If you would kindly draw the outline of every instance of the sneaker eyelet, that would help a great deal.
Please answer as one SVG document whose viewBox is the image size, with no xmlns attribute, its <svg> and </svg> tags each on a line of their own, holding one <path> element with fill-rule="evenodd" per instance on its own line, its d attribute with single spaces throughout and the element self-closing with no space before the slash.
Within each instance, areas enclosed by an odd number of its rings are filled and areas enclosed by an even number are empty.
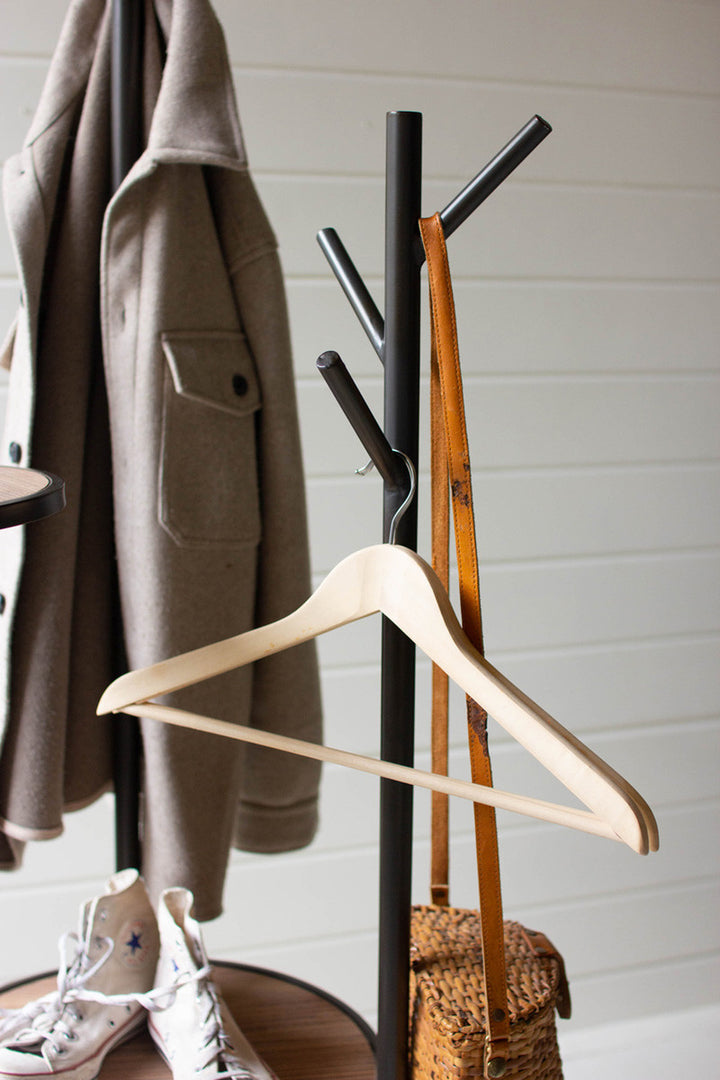
<svg viewBox="0 0 720 1080">
<path fill-rule="evenodd" d="M 111 1019 L 108 1019 L 107 1023 L 109 1027 L 114 1028 L 115 1026 L 115 1021 Z"/>
</svg>

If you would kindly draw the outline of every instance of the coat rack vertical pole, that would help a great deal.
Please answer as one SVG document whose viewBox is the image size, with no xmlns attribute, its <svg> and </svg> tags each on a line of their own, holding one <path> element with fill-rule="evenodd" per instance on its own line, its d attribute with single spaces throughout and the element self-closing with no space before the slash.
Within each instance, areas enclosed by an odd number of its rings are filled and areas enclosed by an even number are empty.
<svg viewBox="0 0 720 1080">
<path fill-rule="evenodd" d="M 403 451 L 416 465 L 418 457 L 420 338 L 420 263 L 417 257 L 418 220 L 420 216 L 422 120 L 420 113 L 399 112 L 387 114 L 387 133 L 385 293 L 385 337 L 384 342 L 385 400 L 384 429 L 392 448 Z M 412 843 L 412 788 L 385 779 L 381 783 L 379 973 L 377 1080 L 403 1080 L 407 1075 L 407 1051 Z M 387 619 L 382 622 L 381 757 L 412 766 L 414 753 L 415 646 Z M 397 541 L 415 551 L 417 546 L 417 509 L 415 500 L 399 524 Z M 385 538 L 397 506 L 398 492 L 386 487 L 384 509 Z"/>
<path fill-rule="evenodd" d="M 141 98 L 142 6 L 138 0 L 113 0 L 112 21 L 111 104 L 111 179 L 112 193 L 116 191 L 139 155 L 142 148 Z M 113 769 L 114 773 L 116 865 L 118 869 L 140 866 L 139 816 L 140 746 L 137 720 L 121 714 L 114 721 Z M 117 649 L 119 654 L 118 666 L 125 671 L 122 624 L 119 616 L 116 628 Z"/>
</svg>

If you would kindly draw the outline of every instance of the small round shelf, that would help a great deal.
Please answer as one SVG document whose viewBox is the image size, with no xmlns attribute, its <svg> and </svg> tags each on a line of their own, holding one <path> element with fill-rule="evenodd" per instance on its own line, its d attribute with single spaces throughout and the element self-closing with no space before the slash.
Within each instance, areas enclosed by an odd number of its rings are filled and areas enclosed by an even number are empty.
<svg viewBox="0 0 720 1080">
<path fill-rule="evenodd" d="M 375 1036 L 364 1020 L 351 1009 L 329 994 L 293 977 L 257 967 L 228 962 L 212 961 L 214 980 L 232 1014 L 249 1040 L 276 1075 L 284 1080 L 376 1080 Z M 170 1074 L 153 1043 L 146 1029 L 108 1055 L 97 1080 L 169 1080 Z M 54 972 L 0 988 L 0 1008 L 18 1008 L 53 990 L 58 983 Z"/>
<path fill-rule="evenodd" d="M 43 519 L 52 515 L 63 509 L 65 505 L 65 482 L 53 474 L 31 468 L 11 466 L 0 466 L 0 528 L 7 528 Z"/>
</svg>

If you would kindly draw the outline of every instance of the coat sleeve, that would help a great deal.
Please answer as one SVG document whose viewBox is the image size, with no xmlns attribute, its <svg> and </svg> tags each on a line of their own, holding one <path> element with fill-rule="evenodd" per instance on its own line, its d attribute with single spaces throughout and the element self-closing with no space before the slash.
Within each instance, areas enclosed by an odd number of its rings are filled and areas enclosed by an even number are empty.
<svg viewBox="0 0 720 1080">
<path fill-rule="evenodd" d="M 213 170 L 208 182 L 239 317 L 255 363 L 261 397 L 256 429 L 261 518 L 255 624 L 264 625 L 296 609 L 310 592 L 310 566 L 303 464 L 285 296 L 276 242 L 249 174 Z M 287 849 L 307 845 L 315 831 L 319 770 L 314 762 L 255 747 L 248 747 L 237 816 L 235 845 L 245 850 L 264 851 Z M 254 666 L 251 723 L 259 728 L 313 741 L 321 741 L 321 704 L 315 644 L 311 642 L 266 659 Z"/>
</svg>

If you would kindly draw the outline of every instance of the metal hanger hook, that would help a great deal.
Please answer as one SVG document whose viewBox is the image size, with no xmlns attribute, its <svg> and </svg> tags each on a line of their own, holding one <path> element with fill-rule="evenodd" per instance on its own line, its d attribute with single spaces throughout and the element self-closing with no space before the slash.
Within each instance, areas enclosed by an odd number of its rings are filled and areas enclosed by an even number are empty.
<svg viewBox="0 0 720 1080">
<path fill-rule="evenodd" d="M 414 464 L 408 455 L 401 451 L 393 448 L 393 452 L 401 456 L 404 460 L 407 467 L 410 479 L 410 485 L 408 493 L 401 504 L 395 512 L 391 521 L 389 529 L 388 542 L 393 545 L 396 541 L 397 529 L 400 522 L 414 499 L 417 489 L 417 473 Z"/>
</svg>

